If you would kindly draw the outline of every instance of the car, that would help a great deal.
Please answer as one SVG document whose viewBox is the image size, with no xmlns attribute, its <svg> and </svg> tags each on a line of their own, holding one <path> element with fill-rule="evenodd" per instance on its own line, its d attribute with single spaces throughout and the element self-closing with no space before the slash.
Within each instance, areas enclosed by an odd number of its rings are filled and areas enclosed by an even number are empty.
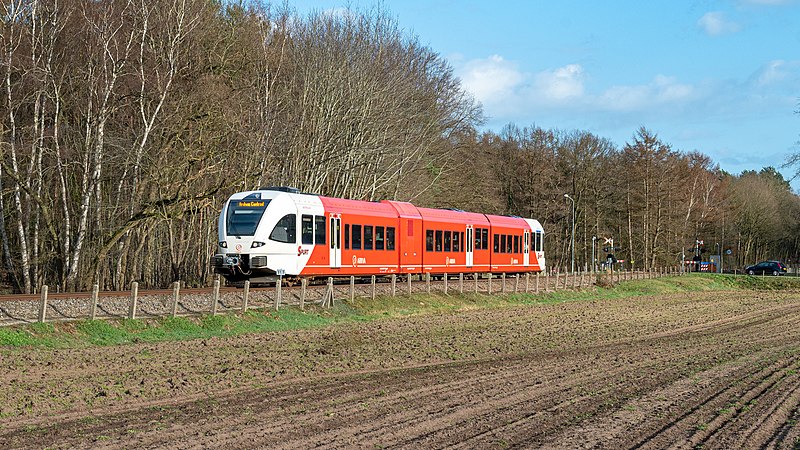
<svg viewBox="0 0 800 450">
<path fill-rule="evenodd" d="M 788 270 L 785 265 L 778 261 L 764 261 L 757 264 L 745 267 L 745 272 L 749 275 L 762 275 L 767 274 L 775 276 L 782 275 L 786 274 Z"/>
</svg>

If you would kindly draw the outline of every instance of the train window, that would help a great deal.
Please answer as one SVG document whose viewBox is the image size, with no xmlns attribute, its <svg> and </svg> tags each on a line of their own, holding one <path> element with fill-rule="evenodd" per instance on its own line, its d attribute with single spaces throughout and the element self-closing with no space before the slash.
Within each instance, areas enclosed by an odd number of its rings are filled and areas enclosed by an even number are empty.
<svg viewBox="0 0 800 450">
<path fill-rule="evenodd" d="M 482 247 L 481 246 L 481 233 L 482 229 L 478 228 L 474 228 L 474 249 L 479 251 Z"/>
<path fill-rule="evenodd" d="M 384 250 L 384 227 L 380 226 L 376 226 L 375 229 L 375 250 Z"/>
<path fill-rule="evenodd" d="M 461 248 L 460 241 L 460 237 L 462 233 L 455 231 L 457 232 L 453 232 L 453 236 L 452 249 L 453 252 L 459 252 Z"/>
<path fill-rule="evenodd" d="M 373 248 L 373 226 L 367 225 L 365 226 L 364 227 L 364 250 L 372 250 Z"/>
<path fill-rule="evenodd" d="M 481 233 L 482 249 L 484 250 L 488 250 L 489 237 L 489 231 L 487 228 L 483 228 L 482 230 L 481 228 Z"/>
<path fill-rule="evenodd" d="M 509 235 L 507 236 L 506 247 L 506 253 L 512 253 L 513 249 L 513 236 Z"/>
<path fill-rule="evenodd" d="M 451 241 L 451 232 L 449 231 L 444 231 L 444 244 L 443 249 L 445 252 L 449 252 L 452 250 Z"/>
<path fill-rule="evenodd" d="M 352 231 L 352 236 L 351 241 L 353 250 L 361 250 L 362 238 L 361 231 L 363 226 L 354 224 L 351 229 Z"/>
<path fill-rule="evenodd" d="M 499 253 L 500 249 L 500 241 L 499 234 L 494 234 L 493 237 L 493 249 L 495 253 Z"/>
<path fill-rule="evenodd" d="M 315 245 L 325 245 L 326 241 L 326 230 L 325 223 L 326 221 L 324 216 L 314 216 L 315 226 Z"/>
<path fill-rule="evenodd" d="M 301 243 L 304 245 L 309 245 L 313 244 L 313 216 L 309 215 L 301 215 Z"/>
<path fill-rule="evenodd" d="M 537 247 L 537 251 L 542 252 L 543 250 L 543 245 L 544 233 L 540 231 L 537 231 L 537 240 L 538 242 Z"/>
<path fill-rule="evenodd" d="M 507 244 L 508 238 L 507 240 L 507 235 L 503 234 L 500 239 L 500 252 L 503 253 L 507 253 Z"/>
<path fill-rule="evenodd" d="M 386 230 L 386 249 L 389 250 L 394 250 L 395 248 L 395 228 L 393 227 L 387 227 Z"/>
<path fill-rule="evenodd" d="M 435 233 L 435 251 L 439 252 L 443 251 L 442 250 L 443 232 L 440 230 L 436 230 Z"/>
<path fill-rule="evenodd" d="M 345 249 L 350 249 L 350 226 L 349 224 L 345 224 L 344 235 L 344 239 Z"/>
<path fill-rule="evenodd" d="M 513 252 L 515 253 L 519 253 L 520 251 L 520 245 L 519 247 L 520 241 L 519 236 L 515 235 L 513 241 Z"/>
<path fill-rule="evenodd" d="M 296 214 L 289 214 L 282 217 L 275 226 L 270 235 L 271 240 L 284 243 L 296 243 Z"/>
<path fill-rule="evenodd" d="M 535 252 L 536 250 L 536 241 L 538 237 L 538 233 L 534 232 L 533 233 L 530 240 L 530 250 L 531 252 Z"/>
<path fill-rule="evenodd" d="M 434 248 L 434 231 L 432 230 L 426 230 L 426 251 L 431 252 L 433 252 Z"/>
<path fill-rule="evenodd" d="M 253 236 L 268 204 L 269 200 L 256 201 L 236 200 L 232 200 L 228 206 L 226 221 L 226 226 L 227 234 L 237 236 Z"/>
</svg>

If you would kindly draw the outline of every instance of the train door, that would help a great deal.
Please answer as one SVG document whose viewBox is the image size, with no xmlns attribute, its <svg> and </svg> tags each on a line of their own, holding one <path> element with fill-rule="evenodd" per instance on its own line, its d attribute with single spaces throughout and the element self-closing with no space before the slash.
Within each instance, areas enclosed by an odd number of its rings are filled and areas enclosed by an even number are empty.
<svg viewBox="0 0 800 450">
<path fill-rule="evenodd" d="M 331 214 L 329 219 L 330 227 L 330 268 L 341 268 L 341 218 L 339 214 Z"/>
<path fill-rule="evenodd" d="M 467 225 L 466 232 L 466 239 L 465 243 L 466 251 L 466 267 L 472 267 L 473 264 L 474 235 L 473 237 L 474 230 L 472 225 Z"/>
<path fill-rule="evenodd" d="M 530 234 L 529 230 L 525 230 L 523 240 L 523 265 L 527 267 L 530 263 L 529 253 L 530 249 Z"/>
</svg>

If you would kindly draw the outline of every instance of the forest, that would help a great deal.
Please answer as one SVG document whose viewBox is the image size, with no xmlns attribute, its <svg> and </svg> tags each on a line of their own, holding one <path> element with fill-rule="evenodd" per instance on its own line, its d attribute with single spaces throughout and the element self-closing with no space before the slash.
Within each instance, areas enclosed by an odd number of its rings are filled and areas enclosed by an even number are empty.
<svg viewBox="0 0 800 450">
<path fill-rule="evenodd" d="M 0 238 L 2 242 L 0 280 L 5 291 L 34 292 L 44 283 L 54 290 L 84 290 L 95 282 L 105 289 L 125 289 L 133 281 L 155 288 L 179 279 L 194 287 L 210 283 L 209 261 L 217 246 L 216 219 L 226 198 L 234 192 L 268 186 L 292 186 L 311 193 L 365 200 L 395 199 L 424 205 L 536 218 L 545 226 L 547 261 L 554 268 L 570 267 L 572 222 L 574 221 L 576 267 L 585 268 L 595 254 L 604 259 L 603 239 L 613 237 L 617 256 L 630 269 L 678 264 L 703 239 L 703 256 L 725 252 L 725 268 L 738 268 L 762 259 L 780 259 L 792 265 L 798 261 L 800 202 L 787 181 L 773 166 L 737 174 L 726 173 L 700 149 L 676 149 L 643 124 L 622 144 L 582 130 L 543 129 L 532 125 L 507 124 L 502 130 L 486 131 L 481 105 L 464 89 L 447 60 L 403 29 L 388 11 L 379 8 L 344 14 L 319 11 L 302 16 L 285 4 L 202 0 L 6 0 L 3 7 L 0 53 L 3 86 L 0 103 Z"/>
</svg>

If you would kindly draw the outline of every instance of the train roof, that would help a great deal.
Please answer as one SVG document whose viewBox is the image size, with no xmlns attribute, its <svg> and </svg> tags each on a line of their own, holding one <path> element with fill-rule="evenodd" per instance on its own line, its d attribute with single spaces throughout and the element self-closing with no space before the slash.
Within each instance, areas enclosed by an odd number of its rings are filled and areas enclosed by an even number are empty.
<svg viewBox="0 0 800 450">
<path fill-rule="evenodd" d="M 458 223 L 480 225 L 484 225 L 488 226 L 489 222 L 484 214 L 468 212 L 456 210 L 425 208 L 416 208 L 418 209 L 423 220 L 438 221 L 445 221 L 453 223 Z"/>
<path fill-rule="evenodd" d="M 376 202 L 342 199 L 338 198 L 324 197 L 319 197 L 326 209 L 330 206 L 337 212 L 359 215 L 368 214 L 379 217 L 398 218 L 398 212 L 389 204 L 382 202 Z"/>
<path fill-rule="evenodd" d="M 520 225 L 527 224 L 526 220 L 522 218 L 518 217 L 514 217 L 493 215 L 485 215 L 492 226 L 511 227 L 519 227 Z"/>
</svg>

